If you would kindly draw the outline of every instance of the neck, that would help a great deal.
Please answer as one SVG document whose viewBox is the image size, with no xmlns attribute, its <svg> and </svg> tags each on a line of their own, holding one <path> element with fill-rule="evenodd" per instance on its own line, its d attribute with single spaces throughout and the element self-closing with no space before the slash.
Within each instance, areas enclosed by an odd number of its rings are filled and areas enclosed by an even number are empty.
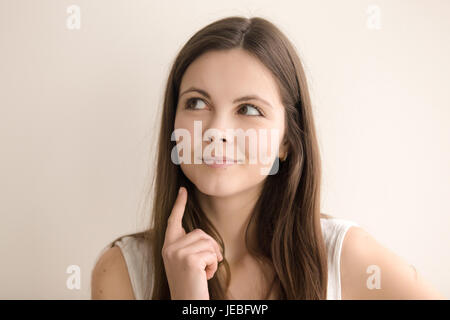
<svg viewBox="0 0 450 320">
<path fill-rule="evenodd" d="M 230 264 L 237 263 L 242 260 L 249 254 L 245 244 L 245 232 L 253 209 L 260 195 L 262 183 L 252 188 L 232 195 L 220 197 L 216 196 L 211 196 L 204 194 L 197 190 L 198 197 L 200 206 L 214 226 L 218 231 L 223 239 L 226 250 L 225 257 Z M 252 227 L 249 230 L 249 239 L 252 243 L 256 237 Z"/>
</svg>

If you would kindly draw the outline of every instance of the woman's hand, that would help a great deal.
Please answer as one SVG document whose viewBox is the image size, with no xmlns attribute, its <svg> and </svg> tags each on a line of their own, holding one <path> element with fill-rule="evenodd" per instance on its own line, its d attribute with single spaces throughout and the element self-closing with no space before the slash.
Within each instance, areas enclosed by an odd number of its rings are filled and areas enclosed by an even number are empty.
<svg viewBox="0 0 450 320">
<path fill-rule="evenodd" d="M 213 277 L 218 267 L 218 261 L 222 261 L 223 257 L 218 244 L 213 238 L 200 229 L 196 229 L 187 234 L 182 226 L 182 220 L 184 213 L 187 200 L 187 190 L 183 187 L 181 187 L 173 208 L 168 220 L 162 254 L 172 300 L 209 300 L 209 294 L 207 281 Z"/>
</svg>

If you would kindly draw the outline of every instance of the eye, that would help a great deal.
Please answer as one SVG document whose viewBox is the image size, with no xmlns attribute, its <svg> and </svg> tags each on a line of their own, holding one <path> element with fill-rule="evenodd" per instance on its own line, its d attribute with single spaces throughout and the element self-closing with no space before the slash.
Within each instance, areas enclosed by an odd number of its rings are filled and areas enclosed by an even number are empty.
<svg viewBox="0 0 450 320">
<path fill-rule="evenodd" d="M 239 111 L 244 110 L 244 115 L 251 116 L 260 116 L 264 117 L 264 115 L 262 111 L 257 107 L 252 104 L 243 104 Z M 185 104 L 185 108 L 187 109 L 198 110 L 202 110 L 205 108 L 203 107 L 196 107 L 196 102 L 199 101 L 205 106 L 206 106 L 206 104 L 203 99 L 195 97 L 187 100 Z M 242 115 L 242 112 L 238 112 L 241 113 Z"/>
<path fill-rule="evenodd" d="M 186 109 L 192 109 L 197 110 L 199 109 L 195 108 L 195 102 L 197 101 L 201 101 L 204 105 L 205 103 L 202 99 L 196 98 L 191 98 L 186 101 Z"/>
<path fill-rule="evenodd" d="M 253 116 L 263 116 L 263 114 L 258 107 L 255 106 L 251 104 L 244 104 L 242 108 L 239 110 L 245 110 L 246 115 Z M 250 114 L 246 113 L 249 112 L 250 112 Z"/>
</svg>

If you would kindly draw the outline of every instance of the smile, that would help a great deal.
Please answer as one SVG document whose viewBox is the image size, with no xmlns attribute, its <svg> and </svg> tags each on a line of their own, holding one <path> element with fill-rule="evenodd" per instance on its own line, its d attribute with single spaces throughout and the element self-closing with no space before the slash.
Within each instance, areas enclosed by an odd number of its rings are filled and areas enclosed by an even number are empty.
<svg viewBox="0 0 450 320">
<path fill-rule="evenodd" d="M 224 158 L 202 158 L 202 162 L 210 167 L 215 168 L 222 168 L 231 166 L 238 163 L 238 161 L 233 159 L 222 157 Z"/>
</svg>

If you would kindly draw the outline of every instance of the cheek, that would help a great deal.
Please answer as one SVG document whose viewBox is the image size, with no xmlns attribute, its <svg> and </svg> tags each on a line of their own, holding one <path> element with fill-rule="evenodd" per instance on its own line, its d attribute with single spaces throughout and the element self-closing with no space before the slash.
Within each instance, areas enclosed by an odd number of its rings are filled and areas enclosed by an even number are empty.
<svg viewBox="0 0 450 320">
<path fill-rule="evenodd" d="M 175 139 L 180 156 L 188 156 L 184 154 L 186 151 L 193 150 L 193 146 L 194 140 L 193 142 L 194 132 L 194 123 L 191 121 L 187 121 L 186 117 L 176 117 L 174 124 L 174 131 L 175 135 L 171 134 L 171 140 L 174 135 Z M 193 161 L 193 159 L 190 160 Z"/>
<path fill-rule="evenodd" d="M 239 150 L 245 150 L 245 154 L 249 164 L 262 166 L 266 166 L 272 163 L 276 156 L 278 155 L 280 143 L 283 135 L 283 131 L 277 127 L 273 127 L 271 128 L 262 128 L 257 130 L 255 135 L 250 137 L 245 137 L 245 144 L 242 139 L 238 141 L 238 146 Z"/>
<path fill-rule="evenodd" d="M 185 129 L 189 131 L 193 130 L 192 131 L 193 134 L 194 122 L 188 119 L 187 118 L 187 117 L 177 114 L 175 118 L 174 125 L 174 129 Z"/>
</svg>

